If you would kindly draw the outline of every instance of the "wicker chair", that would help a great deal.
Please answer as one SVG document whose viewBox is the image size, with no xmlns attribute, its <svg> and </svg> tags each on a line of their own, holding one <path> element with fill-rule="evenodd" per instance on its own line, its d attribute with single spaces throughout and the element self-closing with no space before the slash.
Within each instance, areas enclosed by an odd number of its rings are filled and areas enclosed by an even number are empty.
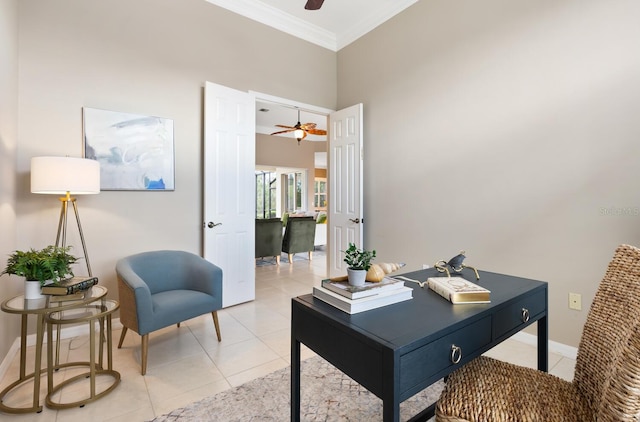
<svg viewBox="0 0 640 422">
<path fill-rule="evenodd" d="M 524 421 L 528 422 L 541 421 L 636 421 L 640 412 L 640 249 L 622 244 L 617 249 L 597 292 L 585 324 L 579 346 L 573 382 L 569 382 L 543 372 L 510 364 L 485 357 L 478 358 L 453 373 L 447 380 L 445 389 L 436 406 L 436 421 L 442 422 L 457 421 Z"/>
</svg>

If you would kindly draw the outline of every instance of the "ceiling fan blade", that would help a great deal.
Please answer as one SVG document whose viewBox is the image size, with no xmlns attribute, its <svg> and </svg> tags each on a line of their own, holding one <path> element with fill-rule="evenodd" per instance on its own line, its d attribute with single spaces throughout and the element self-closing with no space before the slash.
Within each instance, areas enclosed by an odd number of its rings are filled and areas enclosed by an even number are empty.
<svg viewBox="0 0 640 422">
<path fill-rule="evenodd" d="M 296 129 L 288 129 L 290 130 L 285 130 L 272 133 L 269 135 L 274 135 L 286 133 L 292 132 Z"/>
<path fill-rule="evenodd" d="M 311 129 L 306 131 L 308 134 L 315 135 L 325 135 L 327 134 L 326 130 L 318 129 Z"/>
<path fill-rule="evenodd" d="M 301 127 L 304 130 L 310 130 L 315 128 L 316 126 L 316 124 L 314 123 L 304 123 L 306 124 L 302 124 Z"/>
<path fill-rule="evenodd" d="M 295 130 L 296 128 L 295 126 L 281 125 L 276 125 L 274 126 L 279 127 L 289 129 Z"/>
<path fill-rule="evenodd" d="M 305 6 L 305 9 L 308 10 L 316 10 L 320 9 L 324 1 L 325 0 L 308 0 Z"/>
</svg>

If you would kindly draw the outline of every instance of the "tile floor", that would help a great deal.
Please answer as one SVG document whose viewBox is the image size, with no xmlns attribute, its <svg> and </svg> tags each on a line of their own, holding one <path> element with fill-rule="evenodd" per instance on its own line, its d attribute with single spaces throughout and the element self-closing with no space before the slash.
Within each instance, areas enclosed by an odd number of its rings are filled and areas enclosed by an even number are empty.
<svg viewBox="0 0 640 422">
<path fill-rule="evenodd" d="M 114 330 L 114 367 L 122 376 L 121 383 L 113 392 L 83 408 L 74 408 L 56 411 L 45 407 L 41 414 L 11 415 L 0 413 L 0 421 L 55 421 L 59 422 L 88 421 L 144 421 L 190 403 L 290 365 L 290 299 L 298 295 L 310 293 L 313 285 L 318 285 L 326 272 L 324 258 L 316 255 L 313 261 L 297 260 L 290 266 L 284 257 L 280 266 L 266 262 L 256 267 L 256 301 L 235 306 L 218 312 L 223 342 L 217 343 L 211 315 L 206 315 L 183 323 L 180 328 L 173 326 L 151 334 L 149 342 L 148 370 L 146 376 L 141 376 L 139 362 L 140 337 L 134 332 L 129 331 L 122 349 L 115 348 L 121 329 Z M 523 365 L 536 367 L 536 349 L 517 340 L 509 340 L 490 351 L 489 355 Z M 88 335 L 61 341 L 62 361 L 84 361 L 88 355 Z M 573 376 L 574 360 L 550 353 L 549 360 L 550 372 L 567 379 Z M 5 400 L 7 406 L 31 402 L 32 383 L 27 383 Z M 0 389 L 17 379 L 19 359 L 17 355 L 0 384 Z M 46 396 L 46 377 L 42 377 L 41 397 Z M 33 361 L 33 346 L 28 349 L 27 362 Z M 303 359 L 314 354 L 303 347 Z M 74 386 L 69 386 L 62 394 L 73 394 Z M 69 376 L 71 370 L 60 372 L 56 377 Z"/>
</svg>

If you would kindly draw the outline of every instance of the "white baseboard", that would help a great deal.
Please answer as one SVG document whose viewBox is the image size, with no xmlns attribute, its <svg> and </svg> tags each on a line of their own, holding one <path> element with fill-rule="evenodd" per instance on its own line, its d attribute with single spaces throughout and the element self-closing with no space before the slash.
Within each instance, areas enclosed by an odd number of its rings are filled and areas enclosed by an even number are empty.
<svg viewBox="0 0 640 422">
<path fill-rule="evenodd" d="M 575 360 L 577 356 L 577 348 L 553 341 L 549 341 L 549 352 L 558 354 L 565 357 Z M 512 338 L 517 341 L 530 345 L 537 346 L 537 336 L 532 334 L 526 333 L 521 331 L 515 334 Z"/>
<path fill-rule="evenodd" d="M 0 364 L 0 379 L 3 379 L 11 363 L 20 350 L 20 337 L 17 337 L 14 341 L 7 354 Z M 61 330 L 60 337 L 62 339 L 72 338 L 89 334 L 89 326 L 87 323 L 78 325 L 66 327 Z M 27 336 L 27 347 L 36 345 L 36 333 Z M 115 330 L 120 329 L 122 325 L 117 317 L 112 320 L 112 329 Z M 44 332 L 43 345 L 47 343 L 47 336 Z"/>
</svg>

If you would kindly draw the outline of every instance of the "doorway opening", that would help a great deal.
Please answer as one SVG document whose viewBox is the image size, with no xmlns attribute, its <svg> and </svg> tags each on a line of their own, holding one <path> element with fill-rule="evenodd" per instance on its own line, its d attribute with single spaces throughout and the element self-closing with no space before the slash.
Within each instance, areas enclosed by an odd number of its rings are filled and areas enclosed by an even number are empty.
<svg viewBox="0 0 640 422">
<path fill-rule="evenodd" d="M 327 224 L 326 217 L 328 204 L 327 163 L 328 142 L 326 135 L 309 134 L 298 144 L 293 131 L 275 135 L 270 134 L 287 129 L 276 125 L 294 127 L 299 120 L 302 124 L 311 123 L 315 124 L 317 129 L 327 130 L 329 115 L 333 110 L 254 92 L 256 107 L 256 218 L 283 218 L 285 214 L 302 214 L 320 217 L 319 233 L 325 235 L 317 236 L 316 244 L 324 249 L 328 246 L 326 240 Z M 265 183 L 270 183 L 268 190 Z M 274 202 L 266 204 L 275 198 Z M 264 179 L 270 177 L 269 182 Z"/>
</svg>

